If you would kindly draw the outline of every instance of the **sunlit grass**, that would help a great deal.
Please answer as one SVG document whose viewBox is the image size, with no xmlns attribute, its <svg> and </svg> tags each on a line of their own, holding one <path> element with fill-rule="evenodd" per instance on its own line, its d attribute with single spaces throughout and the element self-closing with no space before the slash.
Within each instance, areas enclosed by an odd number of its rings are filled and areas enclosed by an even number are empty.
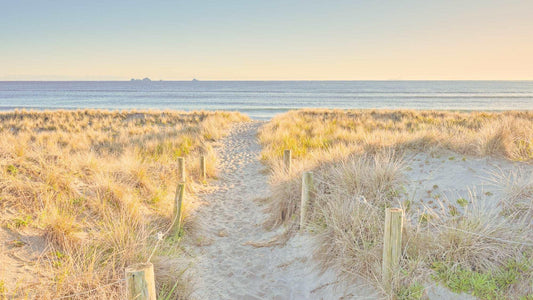
<svg viewBox="0 0 533 300">
<path fill-rule="evenodd" d="M 325 110 L 309 109 L 290 112 L 274 118 L 261 130 L 260 139 L 264 146 L 263 159 L 268 160 L 280 157 L 284 149 L 291 149 L 295 158 L 304 158 L 335 159 L 335 153 L 340 152 L 342 157 L 346 152 L 354 153 L 371 152 L 384 147 L 393 147 L 397 149 L 407 149 L 426 150 L 434 147 L 452 150 L 462 154 L 483 156 L 492 155 L 520 161 L 533 161 L 533 112 L 506 112 L 502 113 L 426 111 L 348 110 Z M 326 151 L 334 152 L 326 156 Z"/>
<path fill-rule="evenodd" d="M 481 282 L 472 287 L 452 290 L 508 297 L 531 297 L 533 290 L 530 277 L 532 248 L 526 242 L 532 238 L 531 217 L 532 206 L 529 176 L 519 180 L 514 180 L 515 175 L 500 175 L 504 180 L 496 179 L 507 196 L 501 200 L 499 207 L 486 207 L 473 195 L 456 201 L 461 210 L 447 204 L 437 194 L 433 200 L 436 208 L 423 205 L 414 209 L 406 189 L 411 183 L 406 181 L 406 164 L 403 156 L 408 153 L 426 152 L 430 155 L 444 151 L 453 151 L 459 155 L 449 155 L 447 161 L 454 161 L 460 156 L 491 157 L 526 163 L 533 163 L 533 112 L 511 112 L 495 113 L 473 112 L 366 110 L 335 110 L 305 109 L 286 113 L 274 118 L 260 129 L 259 138 L 263 146 L 262 158 L 271 170 L 272 197 L 267 202 L 270 217 L 266 224 L 270 227 L 285 225 L 289 233 L 294 233 L 297 227 L 300 202 L 301 175 L 305 171 L 313 171 L 316 179 L 314 200 L 308 209 L 309 225 L 306 230 L 312 232 L 317 244 L 315 255 L 322 270 L 332 268 L 348 282 L 363 280 L 372 284 L 385 295 L 408 299 L 417 299 L 425 296 L 424 286 L 435 272 L 434 264 L 445 264 L 451 271 L 458 270 L 478 274 Z M 399 284 L 395 290 L 387 290 L 381 281 L 384 212 L 387 207 L 400 207 L 404 209 L 405 219 L 400 273 L 394 278 Z M 479 289 L 482 284 L 493 286 L 494 281 L 490 274 L 504 270 L 509 261 L 522 261 L 526 267 L 513 269 L 515 281 L 496 284 L 503 290 L 500 294 L 490 294 L 487 289 Z M 283 167 L 281 158 L 284 149 L 291 149 L 294 159 L 289 175 Z M 463 275 L 457 273 L 449 276 L 457 279 Z"/>
<path fill-rule="evenodd" d="M 211 142 L 222 137 L 233 123 L 248 120 L 240 113 L 213 112 L 129 111 L 79 110 L 75 111 L 20 111 L 0 113 L 0 207 L 5 211 L 0 218 L 5 229 L 23 236 L 29 232 L 40 237 L 45 245 L 41 258 L 31 269 L 39 283 L 32 282 L 31 290 L 25 287 L 31 282 L 14 282 L 3 284 L 1 294 L 11 297 L 50 298 L 73 295 L 75 299 L 122 299 L 124 268 L 130 264 L 147 260 L 154 246 L 157 233 L 165 230 L 172 221 L 172 205 L 177 182 L 177 157 L 186 156 L 190 197 L 199 178 L 199 155 L 206 155 L 209 163 L 208 176 L 214 177 L 216 157 Z M 158 278 L 159 293 L 173 298 L 186 296 L 181 281 L 179 290 L 174 287 L 179 275 L 177 267 L 174 272 Z M 179 256 L 178 240 L 165 239 L 164 255 Z M 90 294 L 75 295 L 93 290 Z"/>
</svg>

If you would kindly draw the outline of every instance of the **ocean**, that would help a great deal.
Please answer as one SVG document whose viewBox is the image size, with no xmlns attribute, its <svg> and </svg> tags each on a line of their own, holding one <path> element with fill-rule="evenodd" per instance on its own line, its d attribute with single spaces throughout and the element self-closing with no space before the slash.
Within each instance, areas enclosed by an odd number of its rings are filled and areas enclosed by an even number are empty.
<svg viewBox="0 0 533 300">
<path fill-rule="evenodd" d="M 314 108 L 353 108 L 357 109 L 382 108 L 430 109 L 445 110 L 533 110 L 533 81 L 153 81 L 149 82 L 137 81 L 5 81 L 0 83 L 0 110 L 27 109 L 39 110 L 92 108 L 120 110 L 132 109 L 213 110 L 236 110 L 244 113 L 255 119 L 269 119 L 275 115 L 289 110 L 307 107 Z"/>
</svg>

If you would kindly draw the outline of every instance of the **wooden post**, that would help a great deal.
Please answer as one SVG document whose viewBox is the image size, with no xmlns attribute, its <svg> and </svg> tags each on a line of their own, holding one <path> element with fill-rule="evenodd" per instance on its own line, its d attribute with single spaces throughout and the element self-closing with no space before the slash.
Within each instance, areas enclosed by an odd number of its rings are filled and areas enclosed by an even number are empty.
<svg viewBox="0 0 533 300">
<path fill-rule="evenodd" d="M 172 230 L 174 236 L 178 236 L 180 232 L 182 220 L 183 205 L 183 201 L 185 186 L 185 182 L 184 184 L 183 182 L 178 184 L 175 197 L 174 216 L 174 222 Z"/>
<path fill-rule="evenodd" d="M 204 183 L 207 179 L 206 170 L 206 158 L 203 154 L 200 158 L 200 173 L 201 179 Z"/>
<path fill-rule="evenodd" d="M 184 182 L 186 181 L 185 168 L 185 161 L 184 157 L 178 157 L 178 181 L 180 182 Z"/>
<path fill-rule="evenodd" d="M 306 221 L 307 215 L 307 207 L 311 198 L 311 194 L 313 190 L 313 173 L 311 172 L 304 172 L 302 178 L 301 202 L 300 217 L 300 229 L 303 229 Z"/>
<path fill-rule="evenodd" d="M 399 265 L 401 253 L 401 244 L 403 220 L 403 213 L 402 209 L 396 208 L 387 208 L 385 216 L 384 241 L 383 248 L 382 277 L 384 286 L 389 289 L 393 288 L 396 285 L 392 281 L 396 279 L 396 275 L 399 270 Z"/>
<path fill-rule="evenodd" d="M 287 149 L 285 150 L 284 151 L 283 156 L 284 166 L 287 173 L 290 173 L 291 171 L 291 159 L 292 153 L 291 155 L 291 150 Z"/>
<path fill-rule="evenodd" d="M 127 267 L 125 271 L 126 282 L 127 292 L 127 300 L 156 300 L 156 294 L 154 274 L 153 263 L 140 263 Z"/>
</svg>

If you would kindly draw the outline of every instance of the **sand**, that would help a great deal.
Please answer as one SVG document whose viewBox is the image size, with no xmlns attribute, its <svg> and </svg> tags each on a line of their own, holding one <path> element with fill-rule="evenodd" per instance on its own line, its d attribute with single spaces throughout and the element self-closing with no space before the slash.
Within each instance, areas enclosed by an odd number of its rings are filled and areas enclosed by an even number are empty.
<svg viewBox="0 0 533 300">
<path fill-rule="evenodd" d="M 39 230 L 31 229 L 19 230 L 16 232 L 0 227 L 0 280 L 8 291 L 16 289 L 19 283 L 23 282 L 26 288 L 38 285 L 40 280 L 43 275 L 39 270 L 38 262 L 42 256 L 46 249 L 46 241 Z M 29 297 L 35 297 L 36 291 L 29 290 Z"/>
<path fill-rule="evenodd" d="M 327 299 L 354 298 L 354 288 L 348 289 L 339 288 L 339 284 L 332 271 L 322 275 L 315 269 L 311 259 L 312 249 L 312 238 L 305 234 L 296 236 L 283 246 L 254 247 L 254 243 L 268 241 L 283 231 L 266 231 L 261 225 L 267 217 L 259 200 L 269 196 L 268 174 L 259 159 L 261 149 L 256 139 L 257 130 L 262 122 L 252 122 L 237 125 L 223 141 L 218 149 L 219 167 L 219 179 L 210 183 L 215 188 L 199 197 L 206 203 L 197 210 L 195 218 L 203 221 L 200 231 L 205 243 L 191 250 L 197 254 L 193 268 L 195 283 L 192 299 Z M 358 297 L 368 297 L 370 292 L 360 287 Z"/>
<path fill-rule="evenodd" d="M 501 175 L 519 171 L 525 174 L 533 174 L 533 165 L 520 162 L 512 162 L 507 160 L 491 157 L 473 157 L 465 156 L 449 151 L 441 151 L 437 153 L 418 153 L 406 156 L 407 168 L 406 174 L 408 183 L 407 188 L 408 197 L 416 204 L 422 203 L 426 206 L 438 209 L 438 204 L 441 200 L 447 205 L 454 205 L 458 211 L 464 210 L 462 206 L 456 201 L 461 198 L 469 201 L 469 205 L 475 205 L 483 209 L 499 209 L 499 200 L 505 197 L 505 192 L 499 183 Z"/>
</svg>

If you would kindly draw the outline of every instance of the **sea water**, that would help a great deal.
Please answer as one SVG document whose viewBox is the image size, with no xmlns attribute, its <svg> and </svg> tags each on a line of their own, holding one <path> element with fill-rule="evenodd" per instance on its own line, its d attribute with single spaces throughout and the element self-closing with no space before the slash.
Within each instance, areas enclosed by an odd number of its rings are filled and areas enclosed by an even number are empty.
<svg viewBox="0 0 533 300">
<path fill-rule="evenodd" d="M 357 109 L 384 108 L 467 110 L 533 110 L 533 81 L 152 81 L 148 82 L 140 81 L 64 81 L 60 82 L 44 81 L 0 81 L 0 110 L 25 109 L 68 109 L 91 108 L 122 110 L 129 109 L 186 110 L 232 110 L 240 111 L 255 119 L 268 119 L 275 115 L 289 110 L 307 107 L 312 108 L 353 108 Z"/>
</svg>

